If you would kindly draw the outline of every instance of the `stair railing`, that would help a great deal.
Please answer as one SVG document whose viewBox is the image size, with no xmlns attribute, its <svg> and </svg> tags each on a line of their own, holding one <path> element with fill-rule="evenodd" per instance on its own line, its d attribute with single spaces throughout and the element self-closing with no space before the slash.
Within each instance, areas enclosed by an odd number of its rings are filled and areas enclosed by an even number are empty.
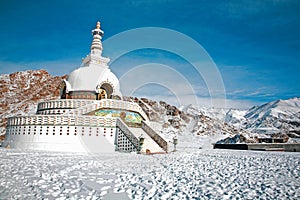
<svg viewBox="0 0 300 200">
<path fill-rule="evenodd" d="M 143 121 L 142 122 L 142 128 L 152 139 L 153 140 L 166 152 L 168 152 L 168 142 L 166 141 L 158 134 L 147 124 Z"/>
<path fill-rule="evenodd" d="M 129 140 L 138 151 L 139 151 L 140 147 L 139 143 L 139 139 L 136 137 L 134 135 L 129 129 L 127 125 L 119 118 L 116 121 L 116 125 L 123 133 Z"/>
</svg>

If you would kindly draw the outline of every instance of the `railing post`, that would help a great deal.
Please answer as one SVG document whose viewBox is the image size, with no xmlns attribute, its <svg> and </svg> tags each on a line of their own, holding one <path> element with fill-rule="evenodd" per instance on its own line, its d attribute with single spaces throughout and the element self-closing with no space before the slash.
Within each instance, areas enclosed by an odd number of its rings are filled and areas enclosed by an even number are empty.
<svg viewBox="0 0 300 200">
<path fill-rule="evenodd" d="M 141 136 L 139 138 L 139 146 L 138 153 L 141 153 L 142 147 L 144 143 L 144 140 L 145 138 Z"/>
<path fill-rule="evenodd" d="M 176 146 L 178 143 L 178 139 L 175 137 L 173 137 L 174 150 L 172 151 L 176 152 Z"/>
</svg>

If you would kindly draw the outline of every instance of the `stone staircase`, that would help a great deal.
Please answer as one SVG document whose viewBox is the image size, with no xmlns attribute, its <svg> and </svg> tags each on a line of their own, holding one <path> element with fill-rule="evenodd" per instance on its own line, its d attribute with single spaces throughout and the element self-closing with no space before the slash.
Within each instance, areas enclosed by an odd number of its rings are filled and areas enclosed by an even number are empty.
<svg viewBox="0 0 300 200">
<path fill-rule="evenodd" d="M 139 128 L 129 127 L 129 129 L 136 138 L 140 138 L 142 137 L 144 138 L 144 142 L 140 151 L 142 153 L 166 153 L 149 135 L 141 128 Z"/>
<path fill-rule="evenodd" d="M 144 121 L 142 121 L 142 123 L 140 127 L 135 127 L 129 126 L 120 118 L 118 118 L 116 122 L 117 129 L 121 129 L 120 130 L 126 137 L 129 142 L 133 145 L 132 149 L 124 150 L 129 152 L 134 149 L 142 153 L 168 153 L 168 146 L 169 146 L 166 140 L 165 140 L 158 134 Z M 140 148 L 140 138 L 144 138 L 143 143 L 141 149 Z M 117 147 L 119 144 L 119 142 L 116 142 Z M 121 142 L 120 145 L 122 146 Z"/>
</svg>

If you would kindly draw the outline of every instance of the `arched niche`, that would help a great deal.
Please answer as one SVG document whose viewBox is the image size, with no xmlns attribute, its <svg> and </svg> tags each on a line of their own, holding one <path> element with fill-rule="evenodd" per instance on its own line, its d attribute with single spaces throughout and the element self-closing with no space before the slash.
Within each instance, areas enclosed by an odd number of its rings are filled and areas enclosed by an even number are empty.
<svg viewBox="0 0 300 200">
<path fill-rule="evenodd" d="M 109 83 L 104 83 L 102 84 L 97 86 L 97 100 L 106 99 L 111 99 L 113 91 L 113 86 Z"/>
</svg>

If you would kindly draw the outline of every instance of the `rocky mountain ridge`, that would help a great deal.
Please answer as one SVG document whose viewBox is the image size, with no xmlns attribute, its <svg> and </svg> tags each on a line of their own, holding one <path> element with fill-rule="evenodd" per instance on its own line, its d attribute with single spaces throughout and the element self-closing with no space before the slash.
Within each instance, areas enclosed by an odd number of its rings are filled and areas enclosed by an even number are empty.
<svg viewBox="0 0 300 200">
<path fill-rule="evenodd" d="M 216 117 L 212 117 L 204 113 L 208 113 L 208 110 L 200 110 L 195 108 L 191 105 L 185 107 L 180 109 L 175 106 L 169 105 L 167 102 L 161 101 L 158 102 L 144 98 L 139 99 L 135 97 L 123 97 L 124 100 L 134 102 L 139 104 L 143 109 L 148 116 L 156 131 L 160 132 L 166 135 L 173 133 L 177 135 L 190 134 L 201 136 L 210 135 L 221 134 L 225 135 L 226 134 L 233 135 L 237 133 L 237 129 L 229 124 L 225 124 L 223 120 Z M 209 113 L 213 116 L 216 114 Z"/>
<path fill-rule="evenodd" d="M 6 119 L 12 116 L 26 114 L 34 114 L 36 110 L 37 103 L 41 101 L 49 100 L 58 98 L 60 93 L 59 87 L 63 78 L 66 78 L 66 76 L 53 76 L 49 74 L 46 70 L 30 70 L 26 71 L 17 72 L 10 74 L 1 74 L 0 77 L 0 135 L 5 134 Z"/>
</svg>

